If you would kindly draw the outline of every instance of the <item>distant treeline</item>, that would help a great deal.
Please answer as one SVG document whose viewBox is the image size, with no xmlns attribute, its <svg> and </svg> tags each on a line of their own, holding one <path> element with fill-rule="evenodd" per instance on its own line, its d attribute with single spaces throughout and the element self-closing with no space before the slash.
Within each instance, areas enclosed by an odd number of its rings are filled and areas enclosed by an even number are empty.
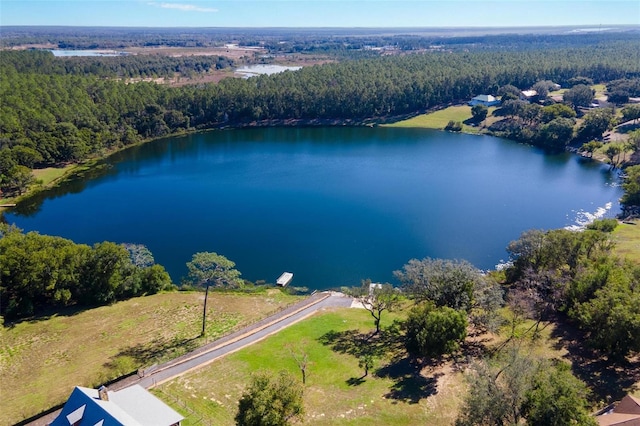
<svg viewBox="0 0 640 426">
<path fill-rule="evenodd" d="M 120 245 L 109 242 L 98 243 L 91 247 L 59 237 L 41 235 L 35 232 L 23 233 L 20 229 L 2 224 L 0 228 L 0 281 L 0 315 L 7 319 L 16 319 L 40 313 L 45 309 L 57 309 L 70 305 L 89 306 L 98 306 L 133 297 L 156 293 L 160 291 L 173 288 L 170 277 L 162 266 L 154 264 L 152 254 L 142 245 Z"/>
<path fill-rule="evenodd" d="M 598 82 L 640 77 L 640 39 L 634 41 L 605 43 L 588 47 L 515 51 L 434 52 L 402 56 L 389 56 L 306 67 L 298 71 L 243 79 L 227 78 L 218 83 L 174 88 L 144 82 L 131 84 L 89 75 L 75 75 L 59 68 L 53 72 L 37 63 L 51 61 L 49 54 L 38 52 L 0 52 L 0 189 L 6 193 L 21 192 L 31 181 L 30 168 L 85 159 L 148 138 L 153 138 L 191 129 L 203 129 L 232 125 L 244 125 L 261 120 L 357 120 L 414 113 L 436 106 L 466 100 L 480 93 L 495 94 L 501 86 L 510 84 L 524 89 L 541 80 L 550 80 L 563 85 L 577 76 L 584 76 Z"/>
<path fill-rule="evenodd" d="M 633 27 L 620 27 L 607 31 L 573 31 L 576 27 L 554 28 L 521 28 L 518 34 L 507 33 L 503 30 L 486 28 L 481 30 L 460 28 L 451 29 L 405 28 L 262 28 L 258 29 L 244 28 L 134 28 L 48 27 L 4 27 L 0 39 L 0 46 L 13 46 L 29 44 L 49 44 L 66 49 L 122 49 L 132 47 L 153 47 L 166 46 L 188 48 L 201 48 L 219 46 L 230 43 L 248 46 L 261 46 L 271 53 L 312 53 L 340 57 L 346 55 L 370 56 L 380 54 L 365 49 L 369 47 L 386 47 L 391 46 L 404 51 L 423 50 L 437 47 L 453 50 L 467 49 L 522 50 L 548 48 L 584 47 L 615 41 L 631 41 L 638 38 L 638 30 Z"/>
<path fill-rule="evenodd" d="M 177 74 L 188 77 L 194 74 L 205 73 L 213 69 L 223 69 L 235 66 L 233 60 L 222 56 L 189 56 L 175 57 L 159 55 L 142 55 L 102 56 L 55 57 L 50 51 L 33 51 L 30 55 L 24 56 L 24 52 L 18 51 L 4 51 L 2 55 L 2 60 L 12 64 L 18 73 L 31 73 L 51 75 L 71 75 L 122 78 L 173 77 Z"/>
</svg>

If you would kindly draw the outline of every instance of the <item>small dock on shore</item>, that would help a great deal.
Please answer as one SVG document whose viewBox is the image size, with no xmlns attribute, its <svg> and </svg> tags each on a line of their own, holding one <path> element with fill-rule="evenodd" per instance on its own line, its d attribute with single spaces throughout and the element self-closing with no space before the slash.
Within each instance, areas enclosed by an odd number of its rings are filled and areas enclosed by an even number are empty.
<svg viewBox="0 0 640 426">
<path fill-rule="evenodd" d="M 281 276 L 276 280 L 276 284 L 279 286 L 285 287 L 286 286 L 292 281 L 293 277 L 293 273 L 289 272 L 285 272 L 281 274 Z"/>
</svg>

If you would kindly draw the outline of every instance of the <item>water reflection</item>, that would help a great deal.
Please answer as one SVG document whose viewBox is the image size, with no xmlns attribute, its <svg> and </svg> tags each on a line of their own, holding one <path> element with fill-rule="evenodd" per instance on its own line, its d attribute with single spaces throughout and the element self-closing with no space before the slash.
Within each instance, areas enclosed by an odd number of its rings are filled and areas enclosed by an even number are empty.
<svg viewBox="0 0 640 426">
<path fill-rule="evenodd" d="M 23 229 L 60 236 L 89 244 L 104 240 L 146 244 L 177 282 L 186 272 L 185 264 L 196 251 L 216 251 L 234 260 L 246 279 L 271 281 L 286 269 L 294 272 L 297 285 L 319 288 L 358 284 L 361 278 L 393 282 L 392 272 L 412 258 L 435 257 L 466 259 L 485 270 L 506 258 L 505 246 L 527 228 L 564 228 L 612 202 L 607 214 L 616 215 L 621 190 L 613 185 L 617 178 L 606 165 L 586 161 L 569 154 L 547 155 L 533 148 L 497 138 L 414 129 L 327 127 L 220 130 L 165 139 L 121 151 L 103 162 L 103 167 L 72 179 L 54 190 L 42 192 L 5 215 Z"/>
</svg>

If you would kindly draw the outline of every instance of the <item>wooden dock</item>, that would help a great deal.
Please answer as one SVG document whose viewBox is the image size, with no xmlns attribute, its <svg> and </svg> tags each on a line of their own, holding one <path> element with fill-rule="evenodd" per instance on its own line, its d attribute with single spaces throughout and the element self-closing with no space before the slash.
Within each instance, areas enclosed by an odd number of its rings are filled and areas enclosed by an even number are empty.
<svg viewBox="0 0 640 426">
<path fill-rule="evenodd" d="M 279 286 L 285 287 L 286 286 L 292 281 L 293 277 L 293 273 L 289 272 L 285 272 L 281 274 L 281 276 L 277 279 L 276 284 Z"/>
</svg>

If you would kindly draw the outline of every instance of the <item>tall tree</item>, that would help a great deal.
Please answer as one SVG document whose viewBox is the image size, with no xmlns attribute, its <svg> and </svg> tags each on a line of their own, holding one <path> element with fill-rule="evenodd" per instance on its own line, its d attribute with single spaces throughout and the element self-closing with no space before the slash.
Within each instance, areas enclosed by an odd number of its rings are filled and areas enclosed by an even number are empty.
<svg viewBox="0 0 640 426">
<path fill-rule="evenodd" d="M 608 130 L 612 125 L 614 117 L 614 114 L 612 110 L 608 108 L 598 108 L 588 112 L 584 117 L 584 119 L 577 133 L 578 140 L 585 141 L 592 139 L 601 139 L 604 132 Z"/>
<path fill-rule="evenodd" d="M 240 426 L 287 426 L 295 419 L 303 415 L 303 386 L 290 374 L 283 371 L 276 377 L 263 373 L 255 374 L 252 378 L 251 383 L 240 399 L 237 413 L 235 417 L 236 424 Z"/>
<path fill-rule="evenodd" d="M 594 98 L 594 92 L 589 86 L 582 84 L 577 84 L 563 94 L 563 101 L 571 105 L 576 109 L 579 107 L 585 107 L 590 105 Z"/>
<path fill-rule="evenodd" d="M 486 119 L 486 118 L 488 114 L 488 109 L 485 105 L 479 104 L 475 105 L 471 108 L 471 110 L 472 116 L 474 121 L 478 123 L 479 123 Z"/>
<path fill-rule="evenodd" d="M 531 88 L 537 92 L 537 96 L 539 100 L 545 100 L 550 92 L 554 87 L 554 83 L 549 80 L 542 80 L 535 83 Z"/>
<path fill-rule="evenodd" d="M 584 144 L 579 148 L 579 152 L 588 154 L 589 158 L 592 158 L 595 151 L 603 146 L 602 142 L 596 141 L 597 140 L 593 140 Z"/>
<path fill-rule="evenodd" d="M 399 295 L 398 290 L 388 283 L 382 284 L 372 284 L 370 280 L 363 280 L 361 287 L 355 287 L 349 290 L 349 294 L 356 298 L 362 305 L 371 314 L 374 319 L 374 324 L 376 328 L 375 334 L 380 333 L 380 323 L 382 312 L 387 311 L 391 311 L 399 304 Z"/>
<path fill-rule="evenodd" d="M 531 379 L 536 371 L 537 361 L 523 355 L 515 349 L 510 349 L 496 359 L 483 359 L 474 364 L 466 376 L 469 384 L 467 394 L 464 399 L 463 405 L 455 422 L 455 426 L 506 426 L 520 424 L 522 417 L 522 405 L 530 386 Z"/>
<path fill-rule="evenodd" d="M 225 286 L 231 288 L 239 286 L 241 283 L 239 277 L 241 273 L 235 269 L 235 263 L 225 257 L 214 252 L 198 252 L 193 255 L 191 261 L 186 263 L 189 271 L 189 277 L 194 286 L 205 286 L 205 297 L 203 311 L 202 332 L 200 333 L 203 337 L 206 333 L 206 315 L 208 294 L 210 286 L 221 287 Z"/>
<path fill-rule="evenodd" d="M 393 273 L 399 279 L 405 292 L 419 301 L 430 300 L 437 306 L 447 306 L 455 309 L 468 311 L 472 307 L 474 290 L 483 278 L 479 270 L 466 261 L 425 258 L 421 260 L 412 259 L 400 270 Z"/>
<path fill-rule="evenodd" d="M 406 332 L 406 340 L 405 344 L 408 352 L 417 357 L 429 357 L 438 356 L 454 352 L 466 336 L 467 319 L 464 313 L 445 306 L 441 307 L 436 307 L 429 301 L 415 307 L 410 311 L 405 324 Z"/>
<path fill-rule="evenodd" d="M 626 176 L 622 185 L 624 191 L 625 191 L 620 201 L 627 207 L 636 206 L 640 206 L 640 165 L 628 167 L 625 171 Z"/>
<path fill-rule="evenodd" d="M 616 158 L 618 157 L 621 152 L 621 146 L 616 144 L 608 144 L 605 150 L 604 149 L 604 154 L 606 155 L 609 160 L 609 162 L 614 169 L 618 166 L 618 162 Z"/>
<path fill-rule="evenodd" d="M 203 286 L 228 287 L 232 288 L 241 285 L 240 277 L 241 273 L 235 269 L 235 263 L 224 256 L 213 252 L 198 252 L 193 255 L 191 261 L 186 263 L 189 273 L 189 278 L 194 285 L 199 286 Z"/>
<path fill-rule="evenodd" d="M 587 398 L 588 390 L 584 383 L 572 375 L 568 364 L 562 363 L 551 365 L 547 362 L 543 362 L 533 376 L 530 389 L 526 392 L 522 407 L 522 411 L 528 425 L 532 426 L 541 425 L 566 426 L 578 425 L 585 426 L 595 426 L 599 424 L 591 414 Z"/>
<path fill-rule="evenodd" d="M 551 150 L 559 151 L 563 151 L 567 145 L 571 140 L 573 136 L 573 132 L 574 120 L 569 118 L 564 118 L 560 117 L 552 120 L 544 125 L 540 126 L 539 133 L 540 143 L 542 146 Z"/>
</svg>

